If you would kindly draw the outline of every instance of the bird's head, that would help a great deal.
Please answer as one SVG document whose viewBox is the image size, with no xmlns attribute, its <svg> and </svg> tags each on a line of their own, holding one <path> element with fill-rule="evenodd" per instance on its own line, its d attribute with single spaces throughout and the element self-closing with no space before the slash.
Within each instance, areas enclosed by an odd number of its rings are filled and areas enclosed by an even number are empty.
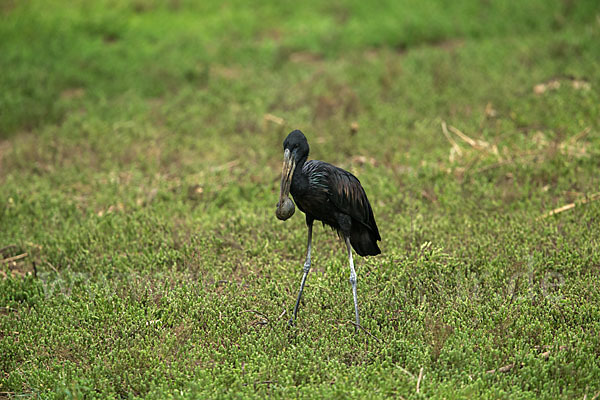
<svg viewBox="0 0 600 400">
<path fill-rule="evenodd" d="M 286 138 L 283 143 L 284 153 L 284 158 L 282 172 L 280 198 L 277 206 L 276 215 L 279 219 L 284 220 L 288 219 L 293 215 L 295 210 L 293 202 L 289 198 L 289 194 L 294 171 L 299 161 L 308 157 L 309 151 L 309 146 L 305 136 L 300 130 L 293 130 Z"/>
<path fill-rule="evenodd" d="M 309 151 L 309 146 L 306 138 L 303 133 L 299 130 L 295 130 L 288 134 L 283 143 L 284 154 L 288 149 L 290 152 L 292 154 L 297 162 L 304 157 L 308 157 Z"/>
</svg>

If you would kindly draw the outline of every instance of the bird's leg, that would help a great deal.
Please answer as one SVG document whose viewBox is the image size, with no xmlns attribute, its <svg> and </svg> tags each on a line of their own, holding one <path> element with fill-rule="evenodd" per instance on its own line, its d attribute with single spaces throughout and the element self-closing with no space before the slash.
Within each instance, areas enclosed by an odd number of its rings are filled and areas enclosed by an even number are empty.
<svg viewBox="0 0 600 400">
<path fill-rule="evenodd" d="M 307 253 L 306 258 L 303 269 L 303 277 L 302 277 L 300 289 L 295 306 L 293 314 L 293 318 L 289 320 L 289 324 L 293 325 L 296 319 L 299 306 L 306 279 L 310 269 L 311 263 L 311 250 L 312 232 L 313 222 L 307 222 L 308 228 L 308 236 Z"/>
<path fill-rule="evenodd" d="M 352 253 L 352 249 L 350 241 L 350 238 L 346 236 L 345 240 L 348 252 L 349 261 L 350 267 L 350 283 L 352 284 L 353 300 L 354 300 L 355 316 L 356 321 L 355 332 L 357 332 L 360 325 L 359 313 L 358 309 L 357 298 L 357 277 L 354 266 L 353 261 Z"/>
</svg>

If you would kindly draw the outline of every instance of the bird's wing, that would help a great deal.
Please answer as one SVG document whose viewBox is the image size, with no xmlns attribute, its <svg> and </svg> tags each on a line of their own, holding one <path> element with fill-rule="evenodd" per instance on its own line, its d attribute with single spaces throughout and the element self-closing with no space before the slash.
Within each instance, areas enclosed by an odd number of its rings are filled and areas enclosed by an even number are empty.
<svg viewBox="0 0 600 400">
<path fill-rule="evenodd" d="M 328 198 L 340 212 L 348 215 L 368 228 L 379 237 L 379 233 L 374 218 L 372 209 L 365 192 L 359 180 L 351 173 L 335 166 L 324 162 L 311 160 L 305 164 L 309 173 L 309 181 L 311 185 L 315 185 L 327 190 Z"/>
</svg>

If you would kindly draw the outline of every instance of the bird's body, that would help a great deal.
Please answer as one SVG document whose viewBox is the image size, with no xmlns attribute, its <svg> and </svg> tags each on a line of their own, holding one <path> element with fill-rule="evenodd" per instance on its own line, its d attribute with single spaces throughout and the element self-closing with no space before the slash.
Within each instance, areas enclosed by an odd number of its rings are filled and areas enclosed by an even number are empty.
<svg viewBox="0 0 600 400">
<path fill-rule="evenodd" d="M 335 229 L 345 241 L 348 253 L 350 268 L 350 281 L 352 285 L 357 329 L 359 325 L 359 318 L 356 288 L 356 274 L 352 257 L 352 247 L 361 256 L 377 255 L 381 253 L 377 243 L 381 239 L 371 206 L 364 190 L 358 179 L 351 173 L 326 162 L 314 160 L 307 161 L 309 150 L 308 142 L 302 132 L 297 130 L 290 133 L 284 142 L 284 161 L 282 175 L 280 199 L 277 206 L 276 214 L 279 219 L 286 220 L 294 214 L 294 207 L 287 195 L 291 193 L 298 208 L 306 214 L 306 222 L 308 229 L 308 238 L 307 253 L 301 285 L 291 323 L 295 320 L 304 286 L 311 264 L 312 229 L 314 220 L 319 220 Z"/>
<path fill-rule="evenodd" d="M 290 191 L 298 208 L 306 214 L 306 218 L 320 221 L 336 230 L 342 235 L 350 237 L 350 241 L 355 251 L 362 256 L 380 254 L 380 250 L 376 242 L 381 239 L 368 198 L 358 179 L 351 173 L 326 162 L 315 160 L 311 160 L 297 166 L 293 177 Z"/>
</svg>

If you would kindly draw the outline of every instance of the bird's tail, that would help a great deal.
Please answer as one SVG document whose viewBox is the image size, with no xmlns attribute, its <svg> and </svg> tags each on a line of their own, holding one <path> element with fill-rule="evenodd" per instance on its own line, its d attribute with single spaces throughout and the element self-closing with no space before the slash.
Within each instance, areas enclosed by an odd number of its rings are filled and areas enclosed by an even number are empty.
<svg viewBox="0 0 600 400">
<path fill-rule="evenodd" d="M 380 254 L 382 252 L 378 246 L 377 241 L 379 237 L 377 236 L 367 228 L 361 225 L 358 229 L 352 229 L 350 237 L 350 241 L 352 246 L 358 255 L 363 256 L 372 256 Z"/>
</svg>

